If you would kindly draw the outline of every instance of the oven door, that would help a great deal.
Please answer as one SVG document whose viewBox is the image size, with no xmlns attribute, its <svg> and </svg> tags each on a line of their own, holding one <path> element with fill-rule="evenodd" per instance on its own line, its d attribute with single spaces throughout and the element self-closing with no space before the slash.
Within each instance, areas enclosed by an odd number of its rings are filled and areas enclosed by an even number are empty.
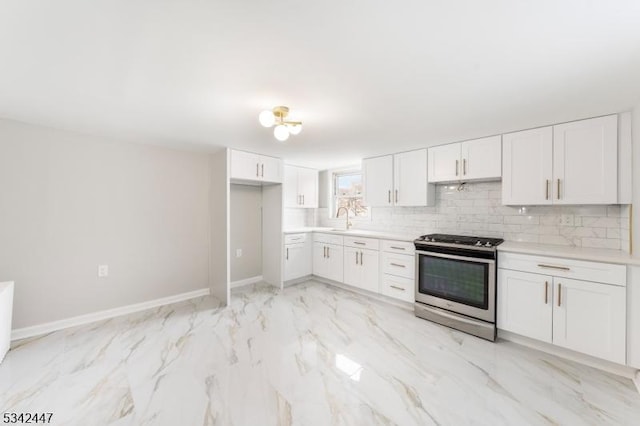
<svg viewBox="0 0 640 426">
<path fill-rule="evenodd" d="M 495 260 L 422 251 L 416 251 L 416 289 L 415 297 L 416 301 L 493 323 L 495 323 L 495 299 L 496 279 Z"/>
</svg>

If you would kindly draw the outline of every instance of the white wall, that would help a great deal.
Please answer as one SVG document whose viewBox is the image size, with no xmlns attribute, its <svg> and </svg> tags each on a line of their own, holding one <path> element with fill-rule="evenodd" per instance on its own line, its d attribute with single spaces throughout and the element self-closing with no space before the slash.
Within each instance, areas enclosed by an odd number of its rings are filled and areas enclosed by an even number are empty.
<svg viewBox="0 0 640 426">
<path fill-rule="evenodd" d="M 633 255 L 640 257 L 640 102 L 635 107 L 632 113 L 632 127 L 633 147 L 632 151 L 633 159 L 633 218 L 632 222 L 633 232 L 632 238 L 633 250 Z"/>
<path fill-rule="evenodd" d="M 231 269 L 230 276 L 232 282 L 262 275 L 262 187 L 256 186 L 231 184 L 230 203 L 232 213 L 230 217 L 230 265 Z M 236 253 L 238 249 L 242 249 L 242 256 L 237 258 Z"/>
<path fill-rule="evenodd" d="M 209 239 L 210 235 L 209 194 L 209 155 L 136 144 L 123 144 L 72 133 L 0 120 L 0 281 L 15 281 L 14 329 L 209 287 Z M 97 279 L 97 264 L 109 264 L 110 276 L 105 279 Z"/>
</svg>

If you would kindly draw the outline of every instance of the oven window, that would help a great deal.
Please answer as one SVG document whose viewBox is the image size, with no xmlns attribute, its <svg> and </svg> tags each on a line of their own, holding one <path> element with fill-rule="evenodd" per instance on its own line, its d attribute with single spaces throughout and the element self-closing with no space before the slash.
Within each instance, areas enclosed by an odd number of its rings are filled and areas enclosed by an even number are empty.
<svg viewBox="0 0 640 426">
<path fill-rule="evenodd" d="M 419 292 L 425 294 L 483 309 L 488 309 L 488 279 L 489 265 L 485 263 L 470 261 L 456 260 L 420 255 L 419 260 Z"/>
</svg>

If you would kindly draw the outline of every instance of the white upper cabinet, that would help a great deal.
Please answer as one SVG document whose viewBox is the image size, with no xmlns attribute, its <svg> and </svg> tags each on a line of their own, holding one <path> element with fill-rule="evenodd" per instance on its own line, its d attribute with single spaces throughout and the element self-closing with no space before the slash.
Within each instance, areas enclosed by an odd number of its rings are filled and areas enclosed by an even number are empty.
<svg viewBox="0 0 640 426">
<path fill-rule="evenodd" d="M 427 149 L 407 152 L 394 155 L 394 186 L 393 201 L 396 206 L 425 206 L 429 204 L 428 193 L 429 190 L 427 180 Z"/>
<path fill-rule="evenodd" d="M 445 182 L 461 180 L 478 180 L 499 179 L 502 174 L 502 156 L 501 135 L 489 137 L 429 148 L 429 182 Z"/>
<path fill-rule="evenodd" d="M 553 153 L 554 195 L 554 204 L 613 204 L 617 202 L 618 195 L 617 190 L 618 171 L 617 166 L 618 157 L 617 152 L 617 115 L 603 117 L 558 125 L 554 126 Z"/>
<path fill-rule="evenodd" d="M 441 182 L 453 181 L 461 179 L 460 173 L 461 147 L 460 143 L 450 144 L 428 148 L 428 181 L 432 183 Z"/>
<path fill-rule="evenodd" d="M 498 135 L 479 139 L 461 142 L 461 152 L 462 164 L 461 171 L 463 180 L 490 179 L 500 178 L 502 175 L 502 136 Z"/>
<path fill-rule="evenodd" d="M 292 208 L 318 208 L 318 170 L 286 165 L 284 167 L 284 178 L 283 187 L 285 207 Z"/>
<path fill-rule="evenodd" d="M 365 193 L 365 203 L 371 207 L 396 206 L 426 206 L 434 203 L 435 193 L 433 186 L 427 184 L 427 149 L 421 149 L 397 154 L 363 160 L 363 166 Z"/>
<path fill-rule="evenodd" d="M 364 194 L 364 200 L 367 206 L 373 207 L 392 206 L 393 202 L 392 194 L 393 190 L 393 155 L 385 156 L 367 159 L 363 160 Z"/>
<path fill-rule="evenodd" d="M 231 169 L 230 178 L 245 181 L 276 183 L 281 183 L 283 172 L 282 160 L 272 157 L 236 150 L 231 150 Z"/>
<path fill-rule="evenodd" d="M 540 205 L 552 203 L 552 195 L 551 188 L 553 176 L 552 169 L 553 147 L 553 131 L 551 126 L 507 134 L 503 135 L 503 169 L 502 192 L 502 203 L 508 205 L 516 205 L 531 204 Z"/>
<path fill-rule="evenodd" d="M 579 204 L 614 204 L 618 202 L 618 115 L 607 116 L 508 134 L 503 136 L 503 204 L 510 205 Z"/>
</svg>

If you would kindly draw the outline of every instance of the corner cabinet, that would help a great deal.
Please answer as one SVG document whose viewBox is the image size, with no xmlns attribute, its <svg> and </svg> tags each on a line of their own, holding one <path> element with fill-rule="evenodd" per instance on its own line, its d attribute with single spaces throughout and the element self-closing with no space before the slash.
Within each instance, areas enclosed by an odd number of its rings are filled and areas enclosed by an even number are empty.
<svg viewBox="0 0 640 426">
<path fill-rule="evenodd" d="M 484 180 L 499 179 L 502 175 L 502 142 L 501 135 L 489 137 L 434 147 L 428 149 L 429 165 L 428 181 L 432 183 L 458 181 L 463 180 Z"/>
<path fill-rule="evenodd" d="M 427 183 L 427 149 L 419 150 L 372 158 L 363 160 L 364 194 L 364 200 L 367 206 L 374 207 L 405 206 L 426 206 L 433 205 L 435 200 L 435 188 Z"/>
<path fill-rule="evenodd" d="M 601 117 L 507 134 L 503 138 L 503 205 L 537 205 L 554 204 L 558 205 L 593 204 L 614 204 L 618 202 L 618 115 Z"/>
<path fill-rule="evenodd" d="M 284 172 L 283 190 L 284 198 L 284 205 L 288 208 L 318 208 L 318 171 L 313 169 L 288 165 L 284 165 Z"/>
<path fill-rule="evenodd" d="M 548 257 L 508 253 L 499 253 L 497 325 L 499 329 L 511 332 L 613 362 L 626 364 L 626 266 Z"/>
<path fill-rule="evenodd" d="M 231 161 L 230 168 L 231 169 L 230 178 L 236 180 L 245 182 L 266 183 L 282 183 L 283 175 L 283 164 L 281 159 L 238 150 L 230 150 Z"/>
</svg>

